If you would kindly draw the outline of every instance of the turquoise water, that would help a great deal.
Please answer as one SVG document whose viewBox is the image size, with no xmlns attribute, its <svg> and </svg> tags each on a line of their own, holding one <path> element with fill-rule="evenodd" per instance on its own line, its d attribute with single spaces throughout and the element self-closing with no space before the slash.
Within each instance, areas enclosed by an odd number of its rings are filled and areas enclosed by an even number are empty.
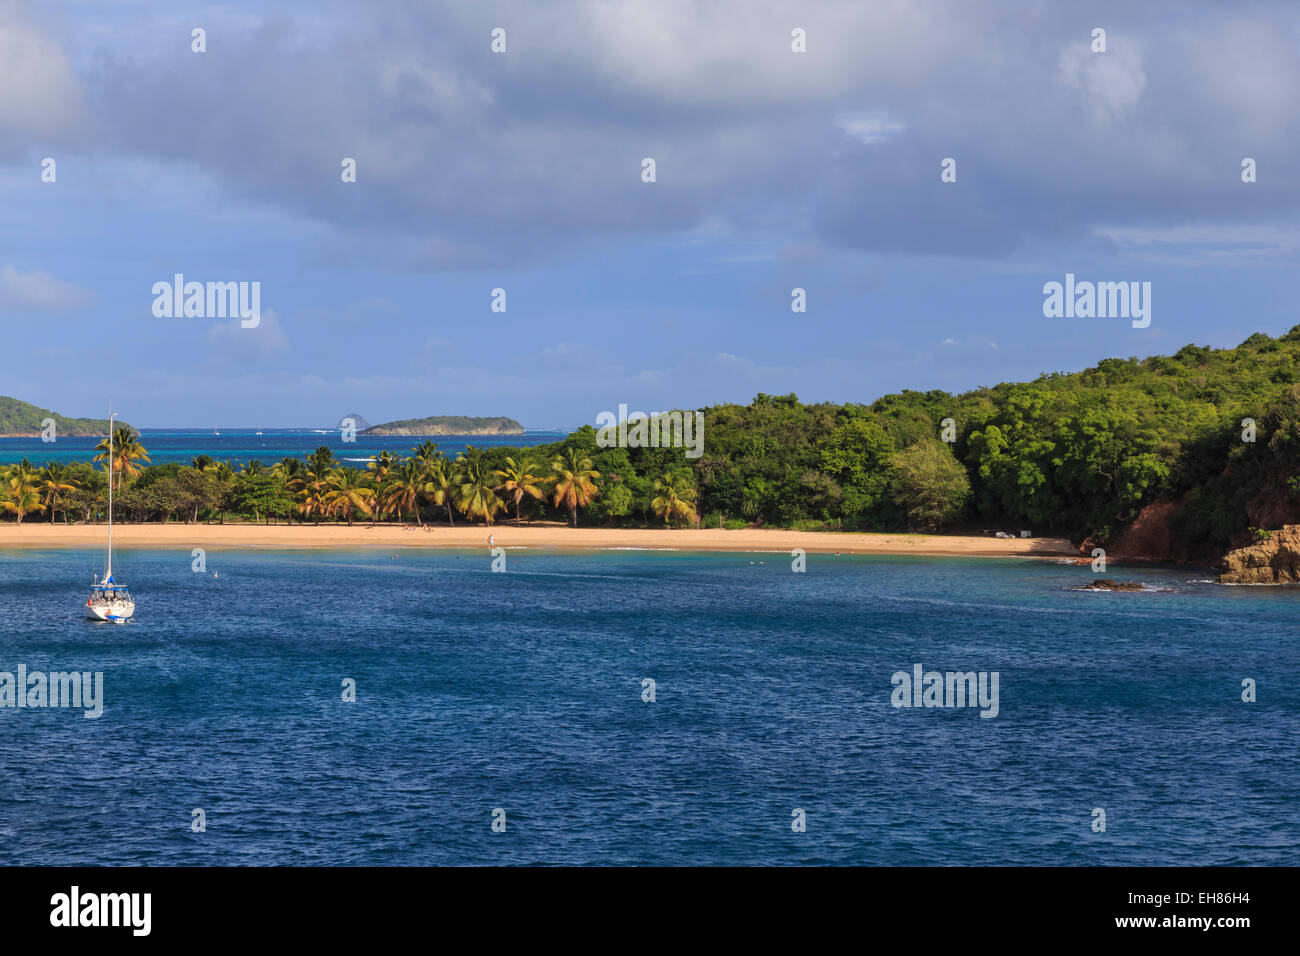
<svg viewBox="0 0 1300 956">
<path fill-rule="evenodd" d="M 209 552 L 207 574 L 192 573 L 190 552 L 122 551 L 116 569 L 137 595 L 137 618 L 127 626 L 86 624 L 79 609 L 99 552 L 0 551 L 0 669 L 103 671 L 104 714 L 93 721 L 72 710 L 0 708 L 0 862 L 56 864 L 1294 864 L 1300 842 L 1298 590 L 1216 587 L 1203 571 L 1115 571 L 1165 588 L 1148 594 L 1106 594 L 1069 590 L 1093 577 L 1087 568 L 1006 560 L 809 556 L 807 574 L 793 574 L 785 554 L 509 551 L 507 573 L 492 573 L 487 552 Z M 927 669 L 999 672 L 999 710 L 893 708 L 891 675 L 918 662 Z M 1258 682 L 1258 702 L 1241 702 L 1242 678 Z M 1091 832 L 1093 808 L 1106 809 L 1106 833 Z M 192 809 L 205 809 L 207 832 L 191 832 Z M 491 832 L 493 809 L 506 811 L 506 833 Z M 342 702 L 343 679 L 356 680 L 357 702 Z M 806 811 L 807 832 L 791 831 L 793 809 Z M 656 701 L 642 701 L 642 679 L 656 680 Z"/>
<path fill-rule="evenodd" d="M 149 452 L 151 464 L 181 463 L 189 465 L 197 455 L 206 454 L 216 460 L 241 464 L 255 458 L 268 467 L 285 457 L 302 457 L 321 446 L 331 447 L 338 461 L 354 466 L 385 450 L 404 456 L 426 439 L 413 437 L 388 437 L 357 435 L 354 442 L 343 442 L 339 429 L 264 429 L 260 435 L 255 428 L 237 429 L 142 429 L 140 440 Z M 92 461 L 101 438 L 63 436 L 52 442 L 43 442 L 39 437 L 13 438 L 0 437 L 0 465 L 18 463 L 26 457 L 39 466 L 49 462 Z M 476 447 L 523 447 L 558 441 L 567 433 L 530 431 L 520 435 L 488 436 L 441 436 L 428 438 L 451 458 L 471 444 Z"/>
</svg>

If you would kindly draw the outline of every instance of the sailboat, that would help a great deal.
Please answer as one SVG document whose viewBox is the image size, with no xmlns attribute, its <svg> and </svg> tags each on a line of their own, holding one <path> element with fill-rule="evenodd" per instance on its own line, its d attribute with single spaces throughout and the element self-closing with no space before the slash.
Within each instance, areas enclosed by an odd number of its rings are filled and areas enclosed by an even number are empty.
<svg viewBox="0 0 1300 956">
<path fill-rule="evenodd" d="M 126 586 L 117 582 L 112 573 L 112 534 L 113 512 L 114 456 L 113 446 L 115 413 L 110 410 L 108 459 L 109 465 L 108 530 L 108 542 L 106 568 L 103 578 L 94 580 L 85 606 L 87 619 L 124 624 L 133 616 L 135 607 L 134 600 Z"/>
</svg>

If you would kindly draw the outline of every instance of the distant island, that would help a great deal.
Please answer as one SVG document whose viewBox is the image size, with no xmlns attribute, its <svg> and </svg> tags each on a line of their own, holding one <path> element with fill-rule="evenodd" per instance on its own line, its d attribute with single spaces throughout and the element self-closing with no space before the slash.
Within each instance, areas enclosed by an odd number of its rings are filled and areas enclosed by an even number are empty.
<svg viewBox="0 0 1300 956">
<path fill-rule="evenodd" d="M 366 428 L 360 434 L 371 436 L 437 436 L 456 435 L 477 436 L 500 435 L 521 435 L 526 430 L 516 421 L 510 418 L 501 417 L 432 416 L 427 418 L 395 421 Z"/>
<path fill-rule="evenodd" d="M 370 423 L 362 416 L 358 413 L 353 412 L 347 414 L 340 419 L 336 428 L 341 429 L 349 427 L 353 428 L 363 433 L 371 427 Z"/>
<path fill-rule="evenodd" d="M 96 437 L 107 436 L 109 427 L 108 419 L 70 418 L 40 407 L 6 396 L 0 396 L 0 437 L 40 437 L 45 419 L 52 419 L 55 424 L 55 435 L 65 437 Z"/>
</svg>

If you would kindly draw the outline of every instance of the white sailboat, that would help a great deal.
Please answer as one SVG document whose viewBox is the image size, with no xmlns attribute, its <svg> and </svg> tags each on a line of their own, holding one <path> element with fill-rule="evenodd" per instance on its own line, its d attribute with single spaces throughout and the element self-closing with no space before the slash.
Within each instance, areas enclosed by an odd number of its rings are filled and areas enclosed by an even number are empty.
<svg viewBox="0 0 1300 956">
<path fill-rule="evenodd" d="M 102 579 L 95 579 L 85 606 L 87 619 L 124 624 L 134 615 L 135 603 L 127 587 L 116 581 L 112 572 L 112 534 L 113 512 L 114 456 L 113 447 L 115 414 L 110 409 L 109 448 L 108 452 L 109 470 L 108 526 L 108 541 L 106 571 Z"/>
</svg>

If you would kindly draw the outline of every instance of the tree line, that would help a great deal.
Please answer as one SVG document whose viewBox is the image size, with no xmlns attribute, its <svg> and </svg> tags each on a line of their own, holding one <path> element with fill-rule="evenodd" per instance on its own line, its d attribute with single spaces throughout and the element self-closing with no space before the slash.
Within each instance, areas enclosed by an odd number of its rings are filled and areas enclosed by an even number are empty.
<svg viewBox="0 0 1300 956">
<path fill-rule="evenodd" d="M 329 448 L 267 465 L 255 460 L 234 466 L 202 456 L 189 465 L 151 465 L 137 434 L 126 427 L 115 440 L 118 503 L 125 520 L 394 521 L 580 520 L 601 524 L 916 531 L 1007 529 L 1105 540 L 1118 534 L 1154 501 L 1172 505 L 1171 533 L 1185 556 L 1219 553 L 1253 529 L 1300 518 L 1300 336 L 1300 325 L 1282 337 L 1254 334 L 1232 350 L 1188 345 L 1171 356 L 1104 360 L 1080 373 L 1047 373 L 1030 382 L 1006 383 L 957 394 L 903 390 L 867 404 L 801 403 L 795 395 L 758 395 L 748 404 L 706 407 L 702 456 L 688 460 L 681 449 L 599 447 L 595 429 L 587 425 L 558 442 L 524 449 L 471 447 L 450 459 L 427 440 L 404 457 L 384 451 L 361 469 L 338 464 Z M 0 471 L 0 504 L 9 516 L 91 521 L 103 511 L 106 440 L 95 462 L 37 468 L 25 462 Z"/>
</svg>

